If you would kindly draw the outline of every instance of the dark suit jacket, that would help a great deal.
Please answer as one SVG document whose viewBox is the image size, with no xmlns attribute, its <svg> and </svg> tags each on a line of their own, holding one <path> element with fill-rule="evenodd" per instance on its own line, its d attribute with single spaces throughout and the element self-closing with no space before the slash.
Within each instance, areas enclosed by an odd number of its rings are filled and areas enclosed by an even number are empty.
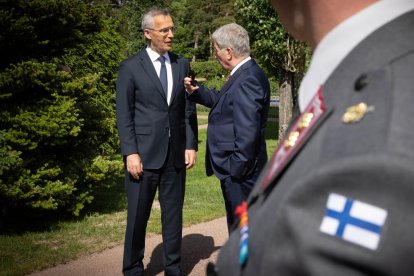
<svg viewBox="0 0 414 276">
<path fill-rule="evenodd" d="M 310 128 L 308 133 L 281 162 L 275 175 L 271 174 L 271 165 L 275 159 L 271 160 L 263 171 L 248 200 L 249 234 L 248 260 L 243 270 L 238 262 L 240 235 L 238 230 L 233 231 L 227 243 L 221 250 L 217 264 L 220 275 L 411 275 L 414 270 L 412 259 L 414 252 L 414 215 L 414 44 L 414 12 L 410 12 L 381 27 L 358 45 L 335 70 L 323 86 L 323 104 L 326 109 Z M 319 229 L 327 213 L 327 200 L 333 193 L 378 207 L 388 214 L 377 236 L 379 240 L 376 250 L 337 236 L 327 234 Z M 362 102 L 367 103 L 371 108 L 360 121 L 346 124 L 341 120 L 348 108 Z M 357 233 L 351 238 L 362 238 Z"/>
<path fill-rule="evenodd" d="M 265 140 L 265 131 L 268 115 L 270 96 L 270 92 L 269 81 L 264 73 L 254 60 L 250 60 L 244 64 L 239 68 L 235 72 L 222 88 L 220 92 L 214 91 L 202 86 L 190 95 L 189 99 L 203 105 L 211 108 L 208 121 L 208 126 L 206 160 L 206 165 L 207 175 L 211 175 L 213 171 L 220 180 L 230 176 L 240 179 L 244 177 L 253 170 L 255 166 L 263 167 L 267 160 L 267 156 Z"/>
<path fill-rule="evenodd" d="M 183 167 L 185 162 L 184 149 L 197 149 L 197 122 L 195 105 L 186 99 L 183 80 L 187 75 L 189 66 L 187 60 L 169 52 L 172 67 L 173 81 L 173 86 L 170 106 L 168 105 L 159 79 L 145 48 L 138 53 L 123 61 L 120 66 L 117 82 L 117 93 L 116 97 L 117 107 L 117 124 L 121 147 L 121 154 L 124 156 L 135 153 L 139 153 L 143 163 L 144 169 L 159 169 L 164 163 L 168 150 L 170 135 L 174 164 L 177 168 Z"/>
</svg>

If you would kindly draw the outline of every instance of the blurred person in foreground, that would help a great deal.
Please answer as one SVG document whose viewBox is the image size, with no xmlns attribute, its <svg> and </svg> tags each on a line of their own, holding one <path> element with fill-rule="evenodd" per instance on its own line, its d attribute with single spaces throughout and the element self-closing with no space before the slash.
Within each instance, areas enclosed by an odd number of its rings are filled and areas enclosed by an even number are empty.
<svg viewBox="0 0 414 276">
<path fill-rule="evenodd" d="M 124 248 L 123 271 L 124 275 L 143 275 L 144 269 L 142 261 L 144 256 L 146 227 L 157 188 L 161 211 L 163 246 L 163 262 L 166 275 L 182 275 L 180 263 L 181 257 L 182 225 L 182 210 L 184 197 L 186 170 L 194 166 L 196 160 L 197 140 L 197 122 L 195 105 L 186 99 L 183 79 L 188 73 L 188 61 L 170 52 L 174 36 L 174 24 L 170 13 L 165 9 L 153 8 L 143 16 L 142 29 L 148 43 L 146 47 L 121 63 L 116 87 L 117 93 L 116 102 L 118 131 L 125 163 L 125 182 L 128 200 L 128 214 Z"/>
<path fill-rule="evenodd" d="M 220 91 L 201 86 L 191 86 L 191 78 L 185 78 L 184 82 L 190 100 L 211 108 L 208 119 L 206 162 L 206 171 L 209 176 L 214 173 L 220 181 L 225 204 L 228 230 L 229 232 L 236 219 L 235 210 L 238 205 L 246 199 L 259 175 L 267 161 L 265 134 L 266 124 L 268 116 L 270 97 L 270 88 L 268 79 L 262 70 L 250 56 L 249 36 L 246 30 L 238 24 L 232 23 L 220 27 L 212 35 L 214 46 L 215 55 L 222 68 L 230 73 L 229 78 Z"/>
<path fill-rule="evenodd" d="M 208 266 L 208 274 L 235 275 L 411 275 L 414 270 L 412 259 L 414 252 L 414 215 L 414 119 L 414 0 L 377 1 L 373 0 L 301 0 L 295 1 L 273 0 L 272 4 L 289 32 L 298 39 L 306 41 L 314 50 L 310 68 L 302 82 L 299 93 L 300 116 L 293 121 L 285 137 L 261 174 L 245 205 L 241 206 L 239 212 L 245 224 L 231 235 L 219 255 L 216 268 Z"/>
</svg>

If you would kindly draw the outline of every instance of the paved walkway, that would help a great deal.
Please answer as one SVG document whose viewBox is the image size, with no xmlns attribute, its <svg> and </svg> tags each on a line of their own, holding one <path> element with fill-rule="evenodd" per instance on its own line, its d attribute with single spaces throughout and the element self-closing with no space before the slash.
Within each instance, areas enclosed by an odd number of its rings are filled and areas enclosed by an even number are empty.
<svg viewBox="0 0 414 276">
<path fill-rule="evenodd" d="M 188 227 L 183 229 L 182 258 L 182 268 L 184 275 L 195 276 L 204 276 L 206 267 L 209 261 L 215 262 L 219 250 L 228 238 L 226 219 L 223 217 L 218 219 Z M 113 248 L 87 256 L 82 257 L 74 261 L 31 274 L 31 276 L 81 276 L 85 275 L 108 276 L 121 275 L 122 264 L 123 244 Z M 153 235 L 146 238 L 146 253 L 144 259 L 145 271 L 144 275 L 150 276 L 159 275 L 164 275 L 162 264 L 162 239 L 160 235 Z"/>
</svg>

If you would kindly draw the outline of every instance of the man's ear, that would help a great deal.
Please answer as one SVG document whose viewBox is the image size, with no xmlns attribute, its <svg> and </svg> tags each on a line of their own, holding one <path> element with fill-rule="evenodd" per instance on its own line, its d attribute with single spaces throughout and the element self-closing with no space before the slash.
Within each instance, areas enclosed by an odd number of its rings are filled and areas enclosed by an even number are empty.
<svg viewBox="0 0 414 276">
<path fill-rule="evenodd" d="M 145 28 L 144 33 L 145 37 L 149 40 L 151 40 L 151 35 L 150 30 L 146 29 Z"/>
<path fill-rule="evenodd" d="M 226 50 L 227 56 L 227 60 L 228 60 L 230 61 L 233 57 L 233 50 L 231 48 L 227 47 Z"/>
</svg>

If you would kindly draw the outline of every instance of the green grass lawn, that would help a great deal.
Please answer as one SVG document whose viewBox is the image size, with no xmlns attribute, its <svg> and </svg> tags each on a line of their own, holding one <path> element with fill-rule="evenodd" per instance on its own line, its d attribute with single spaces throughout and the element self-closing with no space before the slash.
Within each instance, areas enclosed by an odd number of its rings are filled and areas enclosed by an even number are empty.
<svg viewBox="0 0 414 276">
<path fill-rule="evenodd" d="M 197 119 L 199 125 L 203 125 L 208 123 L 208 119 L 200 118 Z"/>
<path fill-rule="evenodd" d="M 80 256 L 100 251 L 122 243 L 123 241 L 126 222 L 126 213 L 125 209 L 126 203 L 123 180 L 119 178 L 116 184 L 104 190 L 98 191 L 95 196 L 94 204 L 88 207 L 82 216 L 76 219 L 48 219 L 40 217 L 26 222 L 20 228 L 0 234 L 0 275 L 25 275 L 31 272 L 44 269 L 76 258 Z M 206 177 L 204 165 L 206 129 L 199 129 L 199 147 L 196 166 L 187 173 L 186 191 L 184 207 L 184 227 L 213 219 L 226 215 L 219 182 L 215 176 Z M 266 135 L 269 158 L 277 145 L 278 124 L 274 122 L 269 122 Z M 148 233 L 160 233 L 160 209 L 154 204 L 148 226 Z"/>
</svg>

